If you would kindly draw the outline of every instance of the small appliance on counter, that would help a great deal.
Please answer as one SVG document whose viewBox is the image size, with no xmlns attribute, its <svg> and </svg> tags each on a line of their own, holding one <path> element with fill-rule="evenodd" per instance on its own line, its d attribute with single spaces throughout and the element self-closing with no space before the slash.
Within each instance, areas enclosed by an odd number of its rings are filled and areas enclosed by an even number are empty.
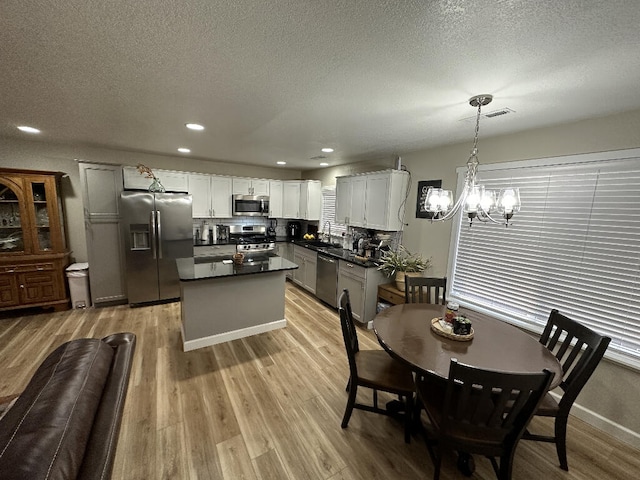
<svg viewBox="0 0 640 480">
<path fill-rule="evenodd" d="M 228 242 L 230 238 L 229 231 L 229 226 L 227 226 L 222 224 L 218 224 L 215 226 L 216 230 L 216 239 L 218 243 Z"/>
<path fill-rule="evenodd" d="M 277 220 L 271 220 L 270 223 L 269 227 L 267 228 L 266 235 L 269 237 L 276 237 L 276 234 Z"/>
<path fill-rule="evenodd" d="M 300 222 L 296 221 L 291 221 L 287 223 L 287 239 L 292 240 L 299 240 L 301 237 L 301 226 Z"/>
</svg>

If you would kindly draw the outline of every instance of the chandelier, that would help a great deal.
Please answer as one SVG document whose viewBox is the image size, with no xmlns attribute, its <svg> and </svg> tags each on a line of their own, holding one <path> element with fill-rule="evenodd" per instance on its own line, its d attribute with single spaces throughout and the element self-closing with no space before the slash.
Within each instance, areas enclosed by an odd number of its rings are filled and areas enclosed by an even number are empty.
<svg viewBox="0 0 640 480">
<path fill-rule="evenodd" d="M 461 208 L 467 214 L 471 226 L 474 219 L 484 222 L 491 222 L 508 226 L 510 220 L 521 208 L 519 189 L 512 187 L 504 188 L 499 191 L 487 189 L 482 185 L 478 183 L 477 172 L 479 164 L 477 156 L 477 148 L 481 107 L 489 104 L 494 99 L 492 95 L 485 94 L 472 97 L 469 101 L 470 105 L 477 108 L 476 124 L 474 141 L 470 156 L 466 164 L 467 170 L 465 176 L 463 191 L 454 205 L 452 191 L 432 187 L 428 189 L 424 204 L 424 209 L 433 214 L 432 221 L 444 221 L 453 218 Z M 503 219 L 496 219 L 495 215 L 500 215 Z"/>
</svg>

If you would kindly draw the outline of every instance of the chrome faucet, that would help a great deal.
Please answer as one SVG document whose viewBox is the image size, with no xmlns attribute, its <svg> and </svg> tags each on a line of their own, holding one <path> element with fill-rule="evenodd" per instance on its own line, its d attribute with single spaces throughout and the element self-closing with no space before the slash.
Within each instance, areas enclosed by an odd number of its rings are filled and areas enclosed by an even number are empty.
<svg viewBox="0 0 640 480">
<path fill-rule="evenodd" d="M 328 223 L 329 226 L 328 233 L 328 240 L 327 240 L 330 244 L 331 240 L 331 225 L 330 221 L 326 220 L 323 226 L 323 234 L 325 231 L 325 227 Z M 325 234 L 326 236 L 326 233 Z"/>
</svg>

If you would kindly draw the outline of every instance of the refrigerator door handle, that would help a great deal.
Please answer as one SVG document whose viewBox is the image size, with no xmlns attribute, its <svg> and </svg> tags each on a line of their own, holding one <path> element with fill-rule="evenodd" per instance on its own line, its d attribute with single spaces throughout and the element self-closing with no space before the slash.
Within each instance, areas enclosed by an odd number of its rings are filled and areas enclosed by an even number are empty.
<svg viewBox="0 0 640 480">
<path fill-rule="evenodd" d="M 155 232 L 157 233 L 158 257 L 159 259 L 163 258 L 162 245 L 161 221 L 161 213 L 158 209 L 156 212 L 157 231 Z"/>
<path fill-rule="evenodd" d="M 150 213 L 150 220 L 149 224 L 150 240 L 152 252 L 152 257 L 154 260 L 157 259 L 157 242 L 155 214 L 156 213 L 153 209 Z"/>
</svg>

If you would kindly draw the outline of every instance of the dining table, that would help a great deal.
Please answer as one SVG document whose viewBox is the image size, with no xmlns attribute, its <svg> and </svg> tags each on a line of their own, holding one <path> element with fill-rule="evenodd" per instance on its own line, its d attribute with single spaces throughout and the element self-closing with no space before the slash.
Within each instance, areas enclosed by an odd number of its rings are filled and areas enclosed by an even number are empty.
<svg viewBox="0 0 640 480">
<path fill-rule="evenodd" d="M 461 308 L 458 314 L 466 316 L 471 322 L 473 330 L 472 338 L 466 340 L 445 337 L 433 331 L 431 327 L 432 319 L 444 317 L 446 306 L 437 304 L 411 303 L 392 306 L 377 314 L 373 321 L 373 329 L 380 344 L 393 357 L 407 365 L 418 374 L 431 375 L 447 379 L 451 359 L 455 358 L 458 362 L 484 369 L 515 373 L 538 373 L 545 369 L 555 373 L 550 388 L 554 388 L 562 382 L 562 367 L 554 355 L 532 335 L 500 319 L 469 309 Z"/>
</svg>

